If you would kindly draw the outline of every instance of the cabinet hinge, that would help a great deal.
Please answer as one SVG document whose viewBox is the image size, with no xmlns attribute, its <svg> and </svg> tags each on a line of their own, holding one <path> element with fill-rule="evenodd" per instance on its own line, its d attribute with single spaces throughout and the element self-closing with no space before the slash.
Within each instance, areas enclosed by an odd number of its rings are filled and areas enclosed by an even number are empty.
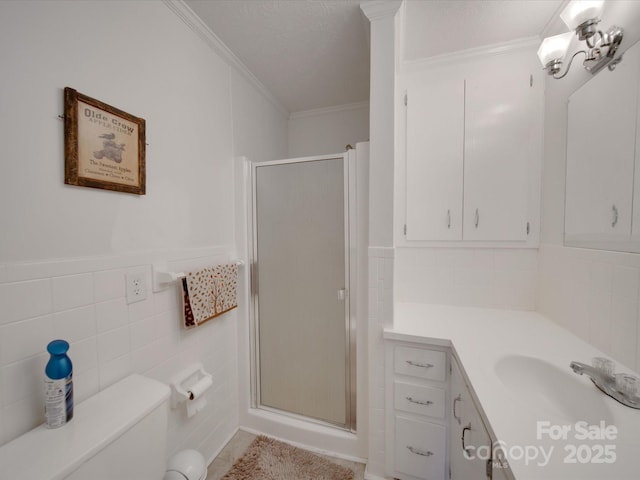
<svg viewBox="0 0 640 480">
<path fill-rule="evenodd" d="M 534 86 L 533 85 L 533 76 L 534 75 L 530 74 L 530 87 Z"/>
<path fill-rule="evenodd" d="M 404 224 L 403 230 L 405 237 L 407 233 L 407 226 L 408 225 Z"/>
<path fill-rule="evenodd" d="M 529 235 L 530 233 L 530 222 L 527 222 L 526 225 L 526 234 Z"/>
<path fill-rule="evenodd" d="M 408 104 L 408 96 L 409 95 L 405 94 L 404 99 L 404 105 L 407 106 Z"/>
</svg>

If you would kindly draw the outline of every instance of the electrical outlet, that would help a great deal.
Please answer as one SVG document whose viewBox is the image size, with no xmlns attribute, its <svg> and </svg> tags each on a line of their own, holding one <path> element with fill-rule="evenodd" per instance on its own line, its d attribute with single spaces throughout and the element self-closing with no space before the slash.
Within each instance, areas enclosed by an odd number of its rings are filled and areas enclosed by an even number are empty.
<svg viewBox="0 0 640 480">
<path fill-rule="evenodd" d="M 147 299 L 147 288 L 145 274 L 143 273 L 128 273 L 126 277 L 127 304 L 138 302 Z"/>
</svg>

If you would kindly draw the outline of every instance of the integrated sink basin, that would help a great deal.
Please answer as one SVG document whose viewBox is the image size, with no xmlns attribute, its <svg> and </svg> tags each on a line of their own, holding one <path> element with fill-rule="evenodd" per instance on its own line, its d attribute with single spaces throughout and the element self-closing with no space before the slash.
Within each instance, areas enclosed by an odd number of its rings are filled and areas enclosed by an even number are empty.
<svg viewBox="0 0 640 480">
<path fill-rule="evenodd" d="M 524 404 L 532 411 L 538 412 L 542 417 L 567 422 L 586 421 L 591 424 L 596 424 L 601 421 L 610 422 L 612 418 L 611 412 L 607 403 L 608 397 L 598 390 L 594 384 L 587 378 L 577 376 L 567 365 L 566 369 L 562 369 L 553 364 L 538 358 L 521 355 L 508 355 L 497 360 L 494 367 L 495 373 L 501 382 L 512 394 L 513 400 Z"/>
</svg>

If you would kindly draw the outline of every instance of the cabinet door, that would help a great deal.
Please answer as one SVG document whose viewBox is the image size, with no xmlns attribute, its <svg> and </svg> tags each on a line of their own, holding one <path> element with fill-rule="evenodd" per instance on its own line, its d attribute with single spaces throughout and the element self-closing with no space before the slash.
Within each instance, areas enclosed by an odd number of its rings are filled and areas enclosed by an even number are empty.
<svg viewBox="0 0 640 480">
<path fill-rule="evenodd" d="M 567 164 L 565 230 L 567 240 L 590 240 L 599 241 L 627 239 L 631 231 L 631 212 L 635 155 L 638 76 L 638 45 L 625 53 L 623 62 L 619 64 L 613 72 L 603 70 L 570 97 L 568 107 Z"/>
<path fill-rule="evenodd" d="M 491 441 L 464 381 L 456 361 L 452 360 L 451 389 L 450 454 L 450 479 L 455 480 L 486 480 L 487 476 L 486 471 L 487 460 L 491 455 Z"/>
<path fill-rule="evenodd" d="M 466 82 L 465 157 L 464 168 L 464 218 L 463 237 L 468 240 L 525 241 L 527 236 L 528 196 L 528 165 L 539 151 L 535 142 L 539 142 L 539 113 L 538 103 L 540 85 L 531 86 L 530 79 L 531 70 L 525 62 L 515 63 L 508 68 L 490 69 L 469 75 Z"/>
<path fill-rule="evenodd" d="M 462 240 L 462 197 L 464 122 L 464 79 L 456 79 L 440 78 L 431 82 L 428 86 L 409 90 L 407 94 L 407 169 L 406 174 L 407 240 Z"/>
</svg>

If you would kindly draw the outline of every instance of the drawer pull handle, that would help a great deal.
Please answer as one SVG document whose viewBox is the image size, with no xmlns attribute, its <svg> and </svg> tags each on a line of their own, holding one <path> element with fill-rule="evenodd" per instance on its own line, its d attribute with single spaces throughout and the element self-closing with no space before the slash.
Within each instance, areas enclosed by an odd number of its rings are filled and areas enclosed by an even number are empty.
<svg viewBox="0 0 640 480">
<path fill-rule="evenodd" d="M 434 455 L 434 453 L 430 451 L 423 451 L 410 446 L 405 447 L 412 453 L 417 455 L 424 456 L 428 457 Z"/>
<path fill-rule="evenodd" d="M 460 426 L 461 422 L 461 418 L 460 417 L 456 415 L 456 403 L 463 400 L 460 393 L 454 400 L 453 403 L 453 416 Z"/>
<path fill-rule="evenodd" d="M 467 431 L 471 431 L 471 423 L 470 423 L 465 427 L 463 428 L 462 433 L 461 439 L 462 441 L 462 447 L 463 451 L 467 456 L 469 453 L 467 448 L 465 445 L 465 435 Z"/>
<path fill-rule="evenodd" d="M 424 401 L 420 400 L 416 400 L 411 397 L 412 396 L 407 396 L 406 399 L 408 401 L 415 404 L 428 406 L 433 404 L 435 402 L 428 400 Z"/>
<path fill-rule="evenodd" d="M 412 366 L 414 366 L 424 368 L 431 368 L 435 366 L 432 364 L 426 363 L 422 363 L 410 360 L 406 360 L 406 363 Z"/>
</svg>

